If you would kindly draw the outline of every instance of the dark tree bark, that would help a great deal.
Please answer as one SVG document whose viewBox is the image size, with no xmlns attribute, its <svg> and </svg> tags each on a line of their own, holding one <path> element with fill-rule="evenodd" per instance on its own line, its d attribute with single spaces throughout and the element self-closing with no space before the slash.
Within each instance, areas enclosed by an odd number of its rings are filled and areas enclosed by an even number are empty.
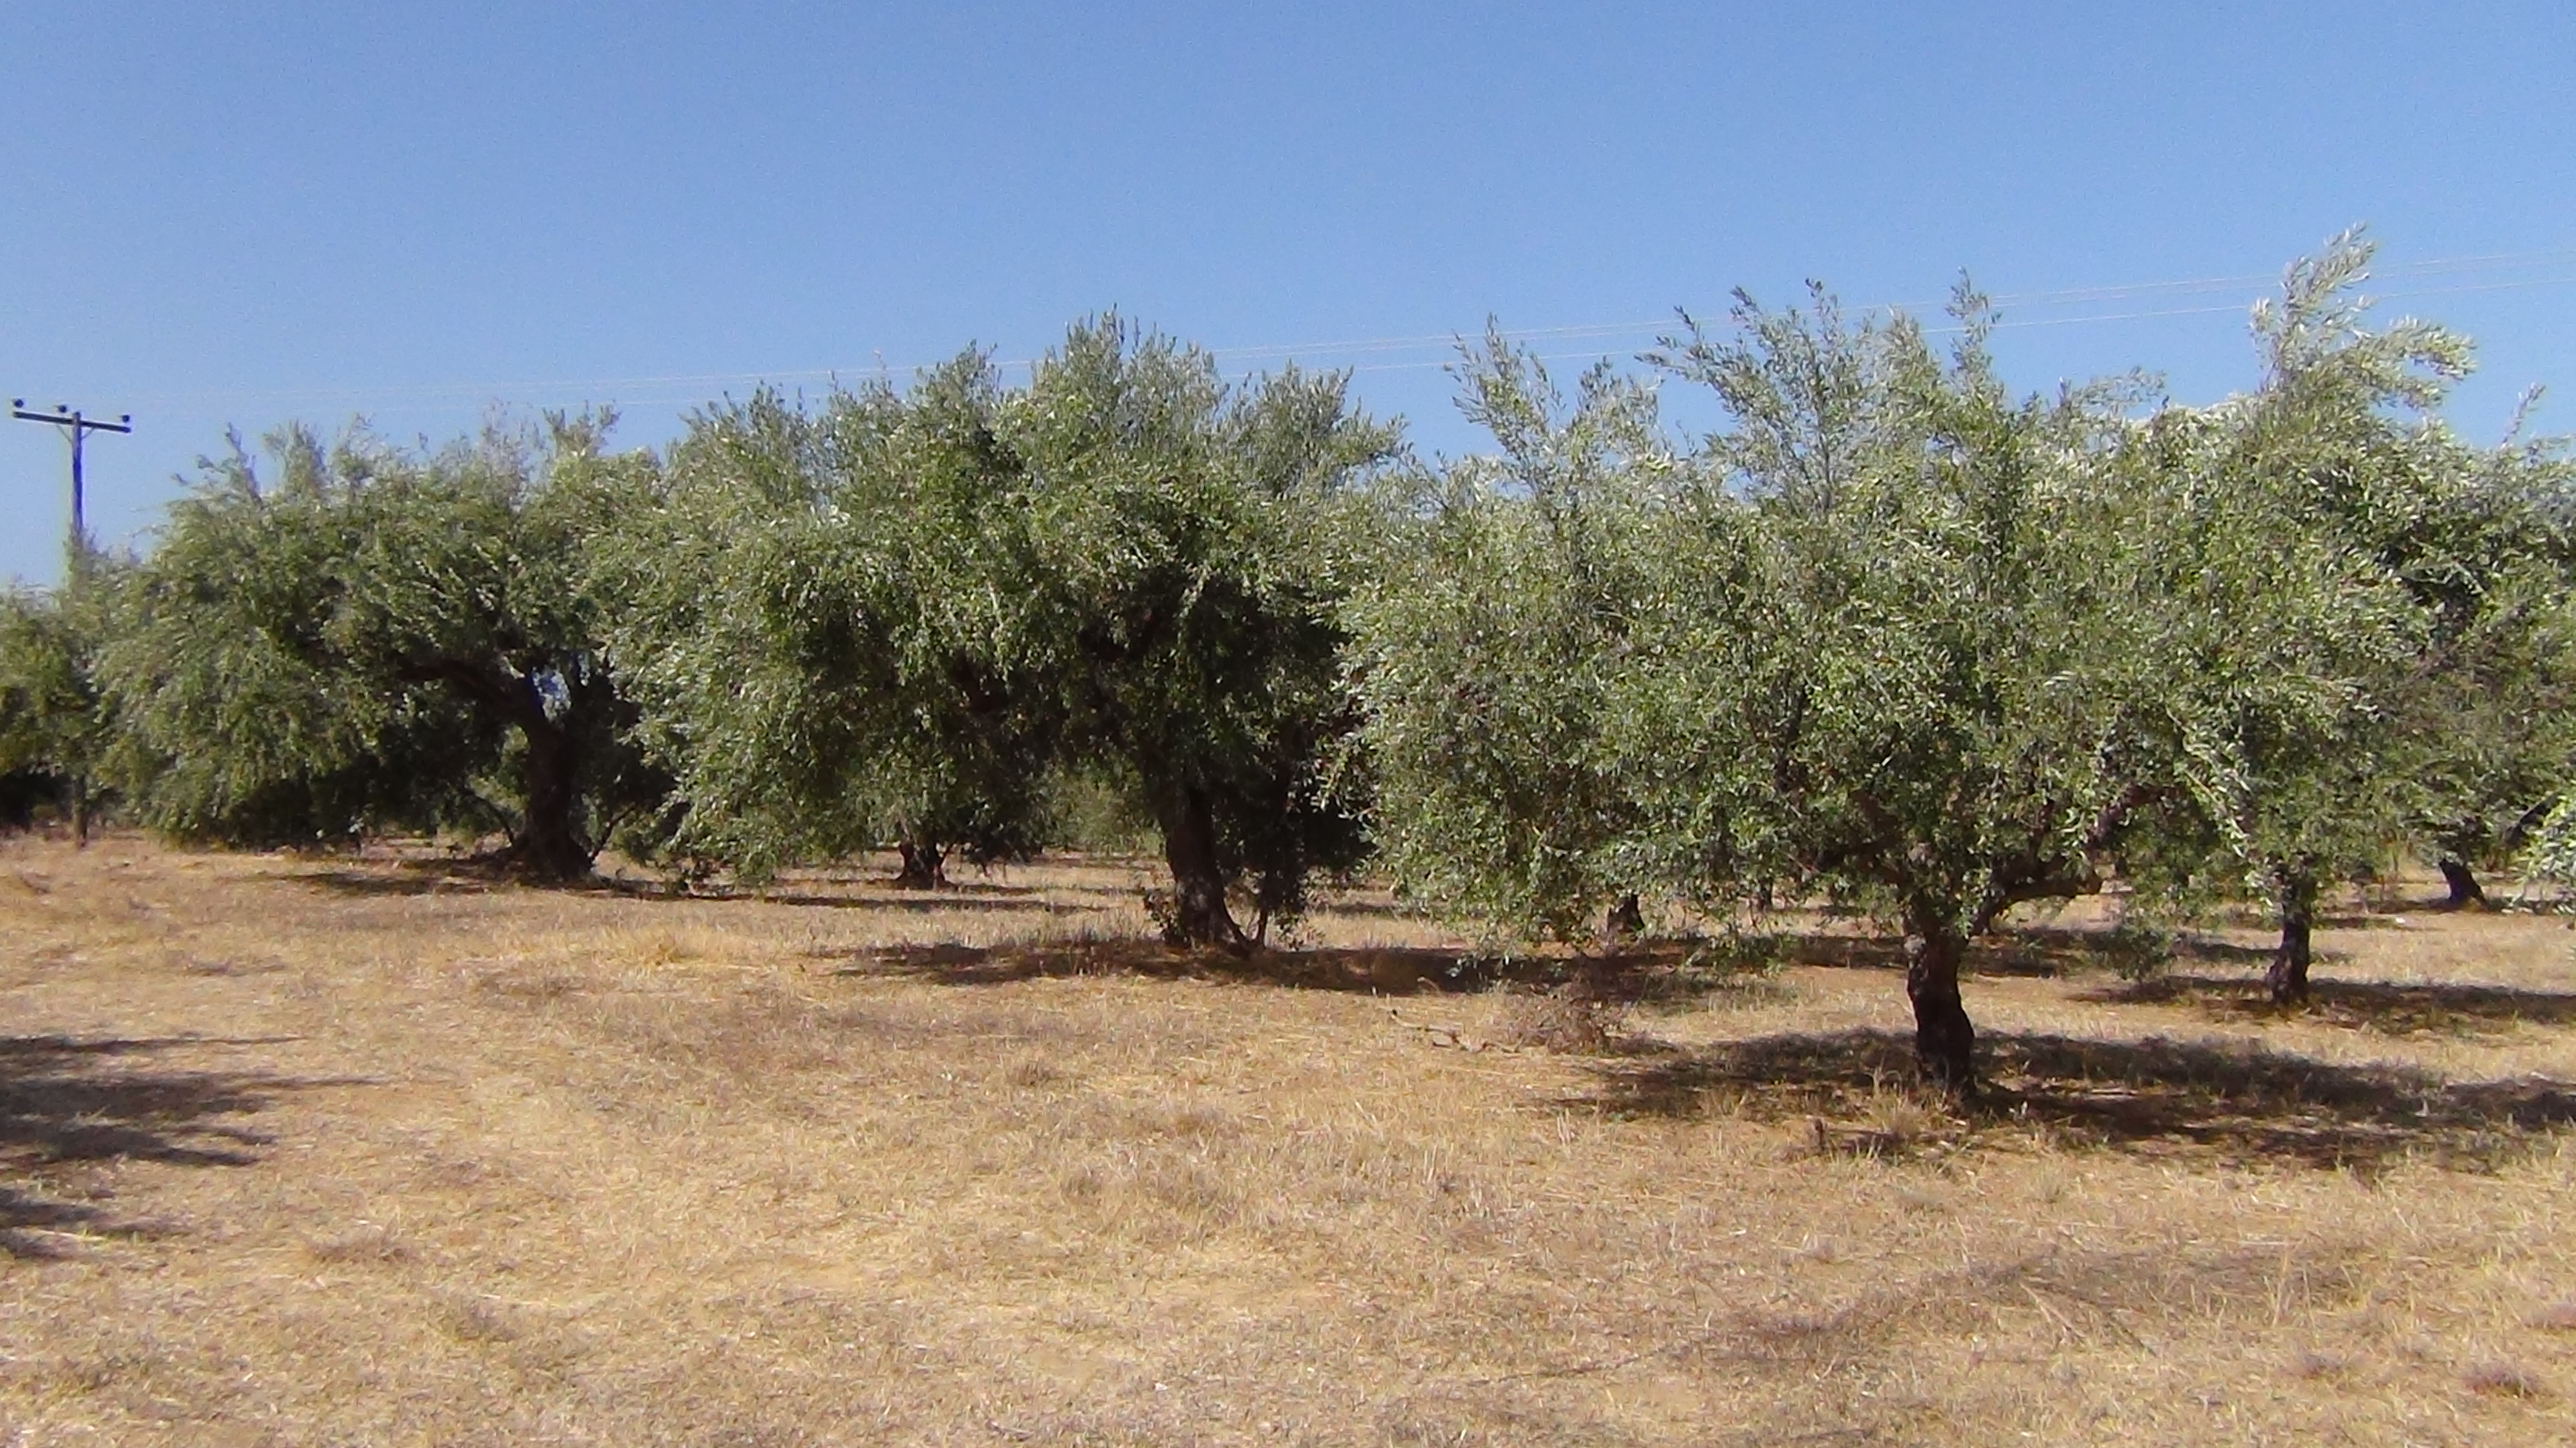
<svg viewBox="0 0 2576 1448">
<path fill-rule="evenodd" d="M 2459 858 L 2446 856 L 2438 860 L 2438 867 L 2445 880 L 2448 892 L 2446 907 L 2453 910 L 2484 909 L 2489 903 L 2480 883 L 2467 863 Z"/>
<path fill-rule="evenodd" d="M 2318 884 L 2314 874 L 2295 871 L 2281 876 L 2278 910 L 2282 935 L 2267 976 L 2273 1001 L 2284 1006 L 2309 1000 L 2313 921 Z"/>
<path fill-rule="evenodd" d="M 524 746 L 521 770 L 524 815 L 521 831 L 510 852 L 518 868 L 532 878 L 552 882 L 580 880 L 590 876 L 598 847 L 584 840 L 578 825 L 581 744 L 570 723 L 595 696 L 595 685 L 571 681 L 573 715 L 561 721 L 549 713 L 537 681 L 502 662 L 446 658 L 402 667 L 396 676 L 412 682 L 444 681 L 497 713 L 519 734 Z"/>
<path fill-rule="evenodd" d="M 76 849 L 86 849 L 91 835 L 91 807 L 86 775 L 76 772 L 69 777 L 68 788 L 72 824 Z"/>
<path fill-rule="evenodd" d="M 1624 895 L 1607 910 L 1600 937 L 1603 948 L 1614 950 L 1633 944 L 1643 936 L 1645 927 L 1639 896 L 1631 892 Z"/>
<path fill-rule="evenodd" d="M 576 818 L 579 802 L 577 782 L 579 747 L 565 731 L 549 723 L 520 725 L 525 749 L 522 768 L 525 820 L 517 851 L 522 867 L 534 878 L 551 881 L 578 880 L 590 875 L 595 852 L 581 837 Z"/>
<path fill-rule="evenodd" d="M 1932 910 L 1909 910 L 1904 943 L 1908 994 L 1915 1015 L 1917 1060 L 1927 1080 L 1942 1089 L 1965 1097 L 1976 1090 L 1974 1063 L 1975 1033 L 1960 996 L 1959 979 L 1968 941 L 1955 925 Z"/>
<path fill-rule="evenodd" d="M 928 842 L 902 841 L 897 844 L 902 866 L 891 884 L 900 889 L 936 890 L 948 884 L 944 871 L 945 850 L 939 844 Z"/>
<path fill-rule="evenodd" d="M 1207 792 L 1194 786 L 1177 785 L 1155 791 L 1154 809 L 1164 843 L 1165 860 L 1173 878 L 1172 911 L 1165 930 L 1167 943 L 1177 946 L 1215 946 L 1240 952 L 1248 946 L 1226 903 L 1228 879 L 1218 859 L 1216 833 Z"/>
</svg>

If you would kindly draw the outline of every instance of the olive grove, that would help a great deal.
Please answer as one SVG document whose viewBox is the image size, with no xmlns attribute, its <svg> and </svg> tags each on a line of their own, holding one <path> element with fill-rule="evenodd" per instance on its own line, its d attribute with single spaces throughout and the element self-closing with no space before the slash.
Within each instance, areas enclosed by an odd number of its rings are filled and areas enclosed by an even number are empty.
<svg viewBox="0 0 2576 1448">
<path fill-rule="evenodd" d="M 543 881 L 585 877 L 600 853 L 740 879 L 892 847 L 910 887 L 1062 841 L 1069 799 L 1106 800 L 1156 835 L 1169 885 L 1149 902 L 1175 945 L 1253 950 L 1301 914 L 1313 881 L 1368 867 L 1410 901 L 1506 949 L 1536 948 L 1614 973 L 1639 932 L 1740 926 L 1787 902 L 1861 911 L 1900 944 L 1922 1071 L 1947 1089 L 1976 1089 L 1976 1035 L 1963 992 L 1974 942 L 2017 908 L 2120 885 L 2135 909 L 2256 900 L 2279 929 L 2269 986 L 2284 1004 L 2307 995 L 2320 900 L 2412 858 L 2437 866 L 2464 908 L 2501 869 L 2576 877 L 2576 467 L 2555 439 L 2468 442 L 2442 416 L 2471 348 L 2438 325 L 2371 314 L 2368 239 L 2353 232 L 2294 266 L 2252 319 L 2259 380 L 2239 396 L 2185 406 L 2142 373 L 2019 393 L 1993 357 L 1994 309 L 1963 281 L 1944 317 L 1846 313 L 1827 292 L 1679 324 L 1635 369 L 1604 361 L 1565 385 L 1496 332 L 1461 348 L 1458 403 L 1492 447 L 1459 460 L 1420 460 L 1331 373 L 1228 379 L 1208 353 L 1108 315 L 1078 323 L 1019 380 L 975 348 L 912 379 L 709 403 L 665 449 L 613 451 L 600 414 L 418 450 L 291 427 L 209 464 L 140 557 L 79 556 L 65 586 L 0 603 L 0 803 L 86 825 L 95 806 L 183 839 L 318 846 L 400 831 L 503 840 L 502 860 Z M 1668 423 L 1664 399 L 1686 390 L 1719 420 L 1695 438 Z"/>
</svg>

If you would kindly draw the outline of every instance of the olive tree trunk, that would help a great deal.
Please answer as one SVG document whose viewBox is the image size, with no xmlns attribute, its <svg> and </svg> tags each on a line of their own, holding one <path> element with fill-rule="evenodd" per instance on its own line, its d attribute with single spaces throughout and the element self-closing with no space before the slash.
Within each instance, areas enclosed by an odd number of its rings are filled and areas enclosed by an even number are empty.
<svg viewBox="0 0 2576 1448">
<path fill-rule="evenodd" d="M 2482 909 L 2489 904 L 2481 886 L 2470 866 L 2460 858 L 2445 856 L 2437 862 L 2447 888 L 2446 907 L 2453 910 Z"/>
<path fill-rule="evenodd" d="M 2266 975 L 2274 1003 L 2283 1005 L 2306 1002 L 2310 995 L 2309 973 L 2312 956 L 2312 936 L 2318 883 L 2313 873 L 2295 870 L 2280 877 L 2278 907 L 2281 939 Z"/>
<path fill-rule="evenodd" d="M 1154 811 L 1163 839 L 1165 860 L 1173 880 L 1171 911 L 1165 923 L 1165 940 L 1175 946 L 1215 946 L 1231 950 L 1247 949 L 1245 936 L 1231 915 L 1226 901 L 1228 878 L 1218 858 L 1217 840 L 1210 802 L 1203 788 L 1178 785 L 1155 791 Z"/>
<path fill-rule="evenodd" d="M 1607 909 L 1599 938 L 1604 949 L 1615 951 L 1634 944 L 1645 934 L 1645 924 L 1639 895 L 1633 891 L 1623 895 Z"/>
<path fill-rule="evenodd" d="M 1976 1088 L 1974 1065 L 1975 1032 L 1960 995 L 1960 976 L 1968 941 L 1953 921 L 1929 909 L 1908 909 L 1904 945 L 1907 991 L 1915 1015 L 1917 1060 L 1926 1079 L 1942 1089 L 1963 1096 L 1973 1094 Z"/>
<path fill-rule="evenodd" d="M 944 869 L 945 850 L 936 843 L 906 840 L 897 843 L 902 866 L 891 884 L 898 889 L 936 890 L 948 884 Z"/>
<path fill-rule="evenodd" d="M 595 851 L 582 837 L 578 821 L 579 794 L 578 785 L 579 746 L 564 730 L 551 724 L 521 724 L 525 750 L 522 767 L 524 821 L 517 850 L 522 867 L 534 878 L 552 881 L 578 880 L 591 874 Z"/>
</svg>

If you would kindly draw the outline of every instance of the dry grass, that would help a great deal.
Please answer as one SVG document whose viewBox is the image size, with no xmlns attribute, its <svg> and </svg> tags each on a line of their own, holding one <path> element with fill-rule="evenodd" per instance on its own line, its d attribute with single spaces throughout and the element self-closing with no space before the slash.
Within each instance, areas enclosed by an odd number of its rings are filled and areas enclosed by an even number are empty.
<svg viewBox="0 0 2576 1448">
<path fill-rule="evenodd" d="M 1528 993 L 1455 994 L 1462 945 L 1360 894 L 1312 922 L 1310 951 L 1245 967 L 1146 946 L 1137 867 L 1049 864 L 907 898 L 840 871 L 730 901 L 504 888 L 429 864 L 174 854 L 115 838 L 84 852 L 23 838 L 0 849 L 0 1416 L 0 1442 L 160 1444 L 1345 1444 L 2563 1442 L 2576 1378 L 2576 940 L 2556 918 L 2355 911 L 2323 931 L 2319 1006 L 2285 1015 L 2256 1001 L 2251 933 L 2197 938 L 2169 978 L 2133 987 L 2097 965 L 2098 920 L 2083 910 L 2020 926 L 1970 988 L 1998 1090 L 1988 1111 L 1959 1117 L 1906 1084 L 1902 993 L 1878 946 L 1834 924 L 1803 922 L 1802 965 L 1746 981 L 1659 970 L 1595 1055 L 1541 1050 Z"/>
</svg>

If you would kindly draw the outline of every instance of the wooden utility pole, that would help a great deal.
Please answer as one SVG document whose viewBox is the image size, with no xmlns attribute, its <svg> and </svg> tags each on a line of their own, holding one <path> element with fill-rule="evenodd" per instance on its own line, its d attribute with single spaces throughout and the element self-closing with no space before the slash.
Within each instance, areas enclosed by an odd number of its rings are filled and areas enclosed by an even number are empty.
<svg viewBox="0 0 2576 1448">
<path fill-rule="evenodd" d="M 70 446 L 71 510 L 67 548 L 69 564 L 76 569 L 86 561 L 89 551 L 84 512 L 84 446 L 87 433 L 98 431 L 131 434 L 132 428 L 131 414 L 121 415 L 115 423 L 92 418 L 59 402 L 53 413 L 28 409 L 23 398 L 11 400 L 14 419 L 51 424 L 65 430 Z"/>
<path fill-rule="evenodd" d="M 126 413 L 113 422 L 92 418 L 61 403 L 51 413 L 28 409 L 23 398 L 11 400 L 14 419 L 49 424 L 65 430 L 70 446 L 70 512 L 64 591 L 82 589 L 88 577 L 91 552 L 85 525 L 84 453 L 86 436 L 93 431 L 131 434 L 132 417 Z M 89 841 L 91 804 L 89 784 L 85 768 L 74 768 L 66 779 L 76 847 L 85 848 Z"/>
</svg>

